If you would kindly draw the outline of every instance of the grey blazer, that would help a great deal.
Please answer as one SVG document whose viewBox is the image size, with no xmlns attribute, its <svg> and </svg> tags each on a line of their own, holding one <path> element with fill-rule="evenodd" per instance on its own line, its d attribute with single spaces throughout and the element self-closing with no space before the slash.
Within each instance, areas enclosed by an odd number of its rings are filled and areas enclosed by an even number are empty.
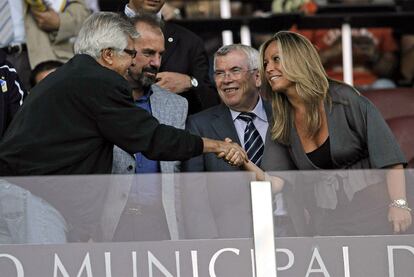
<svg viewBox="0 0 414 277">
<path fill-rule="evenodd" d="M 161 124 L 169 125 L 177 128 L 184 129 L 188 108 L 188 104 L 186 99 L 163 89 L 156 85 L 152 85 L 153 92 L 150 98 L 151 107 L 153 116 L 158 119 Z M 133 176 L 125 176 L 122 178 L 117 178 L 117 181 L 109 188 L 102 218 L 102 236 L 104 241 L 111 241 L 115 232 L 120 216 L 126 204 L 131 186 Z M 181 212 L 180 198 L 177 196 L 179 192 L 174 180 L 173 174 L 163 174 L 162 181 L 162 199 L 170 233 L 171 239 L 178 239 L 180 231 L 177 222 L 180 218 Z M 135 170 L 135 159 L 134 155 L 126 152 L 117 146 L 114 146 L 113 155 L 113 161 L 112 174 L 134 174 Z M 179 166 L 179 161 L 160 161 L 161 173 L 173 173 L 177 171 Z"/>
<path fill-rule="evenodd" d="M 361 95 L 351 86 L 334 81 L 330 81 L 329 90 L 329 96 L 332 103 L 325 102 L 325 109 L 329 133 L 329 145 L 333 164 L 335 169 L 358 169 L 381 168 L 397 164 L 406 164 L 407 162 L 394 136 L 379 111 L 368 99 Z M 350 202 L 353 198 L 354 194 L 370 185 L 377 184 L 383 181 L 379 174 L 376 174 L 372 171 L 343 171 L 335 173 L 341 178 L 332 178 L 332 174 L 328 174 L 323 179 L 320 174 L 314 182 L 314 192 L 317 206 L 326 209 L 335 209 L 338 201 L 336 193 L 339 186 L 339 179 L 343 181 L 343 188 Z M 316 170 L 321 169 L 311 162 L 304 151 L 296 130 L 292 126 L 291 133 L 291 157 L 298 169 L 303 170 Z M 308 175 L 307 182 L 311 182 Z"/>
</svg>

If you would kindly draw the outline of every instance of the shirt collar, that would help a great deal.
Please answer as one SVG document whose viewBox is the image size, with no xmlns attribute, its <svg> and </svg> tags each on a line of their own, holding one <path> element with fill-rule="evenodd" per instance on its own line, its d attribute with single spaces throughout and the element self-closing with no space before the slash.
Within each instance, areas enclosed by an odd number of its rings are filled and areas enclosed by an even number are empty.
<svg viewBox="0 0 414 277">
<path fill-rule="evenodd" d="M 130 18 L 135 16 L 138 13 L 136 12 L 131 8 L 130 8 L 128 4 L 127 3 L 125 6 L 124 12 L 126 16 Z M 161 10 L 155 15 L 159 18 L 162 19 L 162 15 Z"/>
<path fill-rule="evenodd" d="M 250 112 L 254 113 L 256 116 L 256 117 L 265 122 L 268 122 L 267 115 L 264 108 L 263 102 L 260 96 L 259 95 L 259 99 L 256 105 L 253 110 L 249 111 Z M 241 112 L 230 109 L 233 121 L 235 121 Z"/>
<path fill-rule="evenodd" d="M 138 102 L 148 102 L 150 100 L 150 96 L 154 93 L 153 92 L 152 88 L 148 88 L 150 89 L 147 89 L 141 97 L 137 100 L 135 101 Z"/>
<path fill-rule="evenodd" d="M 132 17 L 136 15 L 134 14 L 136 14 L 134 10 L 129 7 L 127 3 L 125 6 L 124 12 L 127 17 Z"/>
</svg>

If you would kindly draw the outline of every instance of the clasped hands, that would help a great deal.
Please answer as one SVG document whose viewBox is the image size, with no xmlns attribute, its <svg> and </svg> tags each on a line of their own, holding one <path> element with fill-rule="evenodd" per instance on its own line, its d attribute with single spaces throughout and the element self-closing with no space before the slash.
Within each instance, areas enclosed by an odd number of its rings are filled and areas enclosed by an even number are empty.
<svg viewBox="0 0 414 277">
<path fill-rule="evenodd" d="M 247 161 L 248 163 L 248 157 L 246 151 L 239 145 L 228 138 L 225 138 L 225 140 L 221 142 L 219 147 L 220 151 L 216 153 L 218 158 L 222 158 L 226 161 L 232 166 L 234 166 L 238 167 L 244 165 Z"/>
</svg>

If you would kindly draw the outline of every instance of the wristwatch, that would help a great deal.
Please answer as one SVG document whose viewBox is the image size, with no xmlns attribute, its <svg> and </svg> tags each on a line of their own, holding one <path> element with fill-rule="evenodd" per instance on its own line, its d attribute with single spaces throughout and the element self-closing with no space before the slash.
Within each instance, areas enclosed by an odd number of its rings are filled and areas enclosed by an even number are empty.
<svg viewBox="0 0 414 277">
<path fill-rule="evenodd" d="M 198 82 L 198 81 L 195 77 L 191 76 L 190 75 L 190 79 L 191 87 L 193 88 L 197 88 L 199 83 Z"/>
<path fill-rule="evenodd" d="M 394 207 L 404 209 L 410 211 L 412 210 L 408 207 L 408 204 L 406 200 L 402 198 L 401 198 L 399 199 L 392 200 L 392 201 L 389 206 L 392 207 Z"/>
</svg>

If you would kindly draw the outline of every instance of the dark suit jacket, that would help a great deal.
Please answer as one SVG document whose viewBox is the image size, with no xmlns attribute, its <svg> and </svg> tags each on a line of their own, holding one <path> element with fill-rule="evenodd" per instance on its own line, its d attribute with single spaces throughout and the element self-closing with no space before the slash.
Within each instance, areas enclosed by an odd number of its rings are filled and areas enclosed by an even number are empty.
<svg viewBox="0 0 414 277">
<path fill-rule="evenodd" d="M 213 86 L 209 77 L 209 68 L 208 57 L 204 47 L 203 41 L 196 35 L 190 31 L 180 26 L 170 22 L 165 22 L 164 33 L 166 50 L 163 56 L 160 71 L 168 71 L 182 73 L 196 78 L 199 82 L 199 86 L 181 94 L 180 95 L 186 98 L 189 104 L 189 114 L 193 114 L 218 104 L 219 102 L 218 94 L 216 90 Z"/>
<path fill-rule="evenodd" d="M 240 145 L 240 142 L 233 122 L 229 108 L 223 104 L 222 104 L 189 117 L 187 121 L 186 129 L 194 134 L 213 139 L 222 140 L 229 138 Z M 211 171 L 240 171 L 240 168 L 231 166 L 222 159 L 218 159 L 215 154 L 203 154 L 182 163 L 182 171 L 196 172 Z M 271 118 L 271 108 L 269 103 L 263 102 L 266 113 L 269 119 Z"/>
<path fill-rule="evenodd" d="M 98 64 L 95 59 L 87 55 L 76 55 L 70 61 L 46 78 L 34 88 L 13 121 L 0 144 L 0 175 L 88 174 L 103 174 L 112 172 L 113 144 L 130 153 L 141 152 L 149 158 L 156 160 L 178 160 L 187 159 L 202 152 L 202 139 L 169 126 L 159 124 L 157 120 L 144 110 L 136 107 L 133 102 L 131 90 L 127 81 L 117 73 Z"/>
</svg>

